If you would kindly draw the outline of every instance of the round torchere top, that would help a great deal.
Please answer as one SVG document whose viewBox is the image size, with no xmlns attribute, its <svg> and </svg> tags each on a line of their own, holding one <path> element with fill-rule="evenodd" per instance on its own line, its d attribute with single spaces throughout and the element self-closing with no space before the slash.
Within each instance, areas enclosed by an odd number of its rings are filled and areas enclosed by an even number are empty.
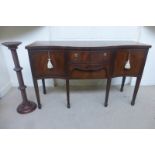
<svg viewBox="0 0 155 155">
<path fill-rule="evenodd" d="M 9 48 L 9 49 L 13 48 L 17 48 L 19 44 L 20 45 L 22 42 L 17 41 L 15 42 L 5 42 L 1 44 L 3 45 Z"/>
</svg>

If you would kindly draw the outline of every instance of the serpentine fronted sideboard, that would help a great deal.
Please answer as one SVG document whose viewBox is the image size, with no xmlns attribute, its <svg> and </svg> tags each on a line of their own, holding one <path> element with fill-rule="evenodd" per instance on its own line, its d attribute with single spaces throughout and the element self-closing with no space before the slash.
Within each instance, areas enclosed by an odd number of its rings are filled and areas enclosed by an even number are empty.
<svg viewBox="0 0 155 155">
<path fill-rule="evenodd" d="M 57 78 L 66 80 L 67 102 L 67 107 L 70 108 L 69 89 L 69 79 L 107 79 L 106 93 L 104 105 L 107 106 L 108 104 L 108 99 L 110 88 L 112 78 L 117 77 L 123 77 L 122 81 L 121 90 L 122 92 L 124 85 L 126 76 L 132 77 L 136 77 L 136 83 L 131 103 L 134 106 L 136 97 L 139 87 L 148 52 L 148 50 L 152 46 L 141 43 L 129 41 L 83 41 L 54 41 L 50 42 L 46 41 L 37 41 L 25 47 L 28 51 L 33 80 L 36 95 L 39 109 L 41 106 L 38 84 L 37 80 L 42 79 L 44 93 L 46 93 L 45 80 L 47 78 Z"/>
</svg>

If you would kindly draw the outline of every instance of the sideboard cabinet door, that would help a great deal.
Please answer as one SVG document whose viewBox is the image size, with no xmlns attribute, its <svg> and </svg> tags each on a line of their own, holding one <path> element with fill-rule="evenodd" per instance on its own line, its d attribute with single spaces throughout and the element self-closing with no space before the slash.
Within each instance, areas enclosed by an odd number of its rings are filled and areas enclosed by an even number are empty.
<svg viewBox="0 0 155 155">
<path fill-rule="evenodd" d="M 64 52 L 54 51 L 38 51 L 36 52 L 30 52 L 30 61 L 32 68 L 33 73 L 35 77 L 39 78 L 46 77 L 48 78 L 53 77 L 60 77 L 65 75 L 64 67 L 65 65 L 64 56 Z M 51 68 L 48 67 L 48 63 L 50 60 L 50 66 Z"/>
<path fill-rule="evenodd" d="M 146 49 L 120 49 L 116 52 L 116 56 L 114 68 L 113 77 L 122 76 L 136 76 L 140 74 L 142 66 L 143 66 L 145 60 L 146 52 L 147 52 Z"/>
</svg>

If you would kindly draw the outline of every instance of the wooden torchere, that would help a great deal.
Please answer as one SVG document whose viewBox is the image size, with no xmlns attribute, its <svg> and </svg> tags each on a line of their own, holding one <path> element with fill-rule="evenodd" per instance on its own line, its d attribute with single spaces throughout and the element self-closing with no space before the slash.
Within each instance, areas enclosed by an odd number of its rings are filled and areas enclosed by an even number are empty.
<svg viewBox="0 0 155 155">
<path fill-rule="evenodd" d="M 22 67 L 20 65 L 16 49 L 19 47 L 17 46 L 21 44 L 21 42 L 5 42 L 3 43 L 2 44 L 10 49 L 12 56 L 15 66 L 14 71 L 16 71 L 19 84 L 19 88 L 21 92 L 22 100 L 23 100 L 21 104 L 17 107 L 17 112 L 21 114 L 24 114 L 29 113 L 35 110 L 37 106 L 36 103 L 33 102 L 28 100 L 27 98 L 26 89 L 25 91 L 26 87 L 23 80 L 22 71 Z"/>
</svg>

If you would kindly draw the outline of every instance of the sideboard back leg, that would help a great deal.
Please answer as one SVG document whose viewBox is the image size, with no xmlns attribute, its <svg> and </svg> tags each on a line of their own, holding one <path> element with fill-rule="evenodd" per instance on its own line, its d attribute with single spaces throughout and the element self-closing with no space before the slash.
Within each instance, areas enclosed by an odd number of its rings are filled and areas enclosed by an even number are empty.
<svg viewBox="0 0 155 155">
<path fill-rule="evenodd" d="M 39 92 L 38 83 L 36 79 L 33 79 L 34 87 L 35 91 L 38 104 L 38 108 L 41 109 L 42 105 L 41 107 L 40 98 Z"/>
<path fill-rule="evenodd" d="M 107 107 L 108 106 L 108 102 L 109 94 L 111 83 L 111 78 L 109 78 L 107 79 L 106 92 L 105 101 L 104 106 Z"/>
<path fill-rule="evenodd" d="M 137 78 L 136 83 L 133 95 L 131 103 L 131 105 L 134 105 L 135 103 L 136 98 L 137 94 L 140 84 L 141 80 L 141 76 L 140 76 L 138 77 Z"/>
<path fill-rule="evenodd" d="M 42 82 L 43 90 L 43 94 L 46 94 L 46 88 L 45 83 L 45 79 L 43 77 Z"/>
<path fill-rule="evenodd" d="M 66 85 L 67 97 L 67 108 L 70 108 L 70 94 L 69 91 L 70 93 L 69 86 L 69 79 L 66 79 Z"/>
<path fill-rule="evenodd" d="M 124 84 L 125 84 L 126 76 L 123 76 L 122 81 L 121 87 L 120 91 L 123 92 Z"/>
</svg>

